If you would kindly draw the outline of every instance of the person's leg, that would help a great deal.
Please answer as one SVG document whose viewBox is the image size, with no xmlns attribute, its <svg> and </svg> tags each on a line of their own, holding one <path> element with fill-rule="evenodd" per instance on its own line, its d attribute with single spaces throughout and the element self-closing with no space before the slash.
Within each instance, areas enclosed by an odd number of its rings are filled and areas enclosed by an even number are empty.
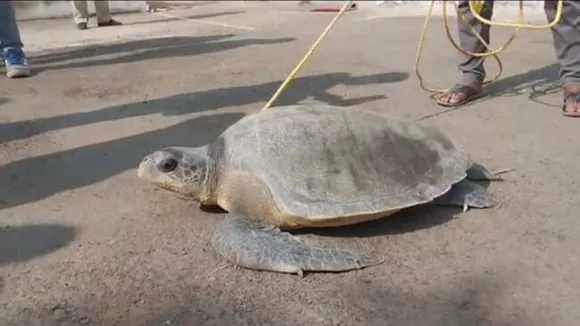
<svg viewBox="0 0 580 326">
<path fill-rule="evenodd" d="M 111 18 L 110 10 L 109 1 L 92 1 L 94 2 L 97 19 L 98 25 L 99 27 L 108 26 L 112 26 L 121 25 L 121 23 Z"/>
<path fill-rule="evenodd" d="M 73 10 L 73 18 L 76 25 L 78 29 L 82 30 L 87 29 L 88 23 L 89 18 L 88 5 L 86 0 L 72 0 L 71 2 Z"/>
<path fill-rule="evenodd" d="M 563 110 L 565 115 L 580 117 L 580 1 L 563 1 L 563 7 L 562 18 L 558 24 L 552 28 L 552 34 L 556 56 L 560 65 L 560 78 L 564 84 L 564 97 L 565 97 Z M 556 12 L 557 1 L 550 0 L 546 0 L 544 4 L 547 18 L 550 23 L 554 19 Z"/>
<path fill-rule="evenodd" d="M 23 45 L 21 39 L 20 34 L 11 1 L 0 1 L 0 46 L 2 57 L 6 67 L 8 78 L 25 77 L 30 75 L 30 71 L 25 53 L 22 49 Z"/>
<path fill-rule="evenodd" d="M 460 74 L 460 84 L 438 99 L 438 103 L 442 105 L 457 105 L 462 104 L 469 100 L 480 92 L 482 84 L 486 74 L 484 67 L 484 57 L 474 57 L 463 53 L 459 53 L 459 63 L 458 67 Z M 470 9 L 468 0 L 461 0 L 458 4 L 459 10 L 458 25 L 459 43 L 462 49 L 474 53 L 483 53 L 487 52 L 487 48 L 476 36 L 473 32 L 472 27 L 489 45 L 490 35 L 490 26 L 479 21 L 472 14 Z M 494 3 L 493 0 L 486 0 L 480 14 L 483 18 L 492 19 Z"/>
</svg>

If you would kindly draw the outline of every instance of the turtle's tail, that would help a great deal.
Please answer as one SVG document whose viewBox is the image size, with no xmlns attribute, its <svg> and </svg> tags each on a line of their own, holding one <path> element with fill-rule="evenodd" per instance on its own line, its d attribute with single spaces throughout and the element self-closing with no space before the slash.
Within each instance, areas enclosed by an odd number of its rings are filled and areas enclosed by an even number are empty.
<svg viewBox="0 0 580 326">
<path fill-rule="evenodd" d="M 385 260 L 381 257 L 377 257 L 337 248 L 326 244 L 321 244 L 283 232 L 271 225 L 236 214 L 229 214 L 224 222 L 215 232 L 212 238 L 212 244 L 219 253 L 236 265 L 250 269 L 265 270 L 280 272 L 302 274 L 303 271 L 338 272 L 359 269 L 380 264 Z"/>
</svg>

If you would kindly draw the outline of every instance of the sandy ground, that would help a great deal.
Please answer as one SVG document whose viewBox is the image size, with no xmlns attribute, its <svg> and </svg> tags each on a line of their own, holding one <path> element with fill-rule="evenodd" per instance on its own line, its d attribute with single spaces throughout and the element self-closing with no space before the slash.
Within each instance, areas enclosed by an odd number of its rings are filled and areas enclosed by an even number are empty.
<svg viewBox="0 0 580 326">
<path fill-rule="evenodd" d="M 278 104 L 326 103 L 367 108 L 439 126 L 468 147 L 473 158 L 491 169 L 515 168 L 503 181 L 490 186 L 501 200 L 501 206 L 488 210 L 472 210 L 464 214 L 452 208 L 422 207 L 408 210 L 389 219 L 353 227 L 320 232 L 327 240 L 386 255 L 388 261 L 374 268 L 339 274 L 309 274 L 304 277 L 232 268 L 209 247 L 208 237 L 222 215 L 201 212 L 192 204 L 138 181 L 135 168 L 143 155 L 164 145 L 196 146 L 212 141 L 223 129 L 245 115 L 259 110 L 332 16 L 328 14 L 299 12 L 292 6 L 234 2 L 202 5 L 155 15 L 142 13 L 118 16 L 127 26 L 76 31 L 69 20 L 25 21 L 20 26 L 37 76 L 21 80 L 0 79 L 0 325 L 421 325 L 429 326 L 476 325 L 578 326 L 580 298 L 579 258 L 580 232 L 579 164 L 580 120 L 561 117 L 556 67 L 548 31 L 524 32 L 504 55 L 505 75 L 483 100 L 458 110 L 445 110 L 435 105 L 419 88 L 413 73 L 413 60 L 422 20 L 416 17 L 382 18 L 369 8 L 352 12 L 333 30 L 307 67 L 283 95 Z M 422 72 L 428 82 L 444 88 L 455 82 L 454 52 L 444 36 L 441 21 L 433 21 Z M 494 29 L 494 46 L 508 38 L 509 30 Z M 490 59 L 488 66 L 490 75 L 498 69 Z"/>
</svg>

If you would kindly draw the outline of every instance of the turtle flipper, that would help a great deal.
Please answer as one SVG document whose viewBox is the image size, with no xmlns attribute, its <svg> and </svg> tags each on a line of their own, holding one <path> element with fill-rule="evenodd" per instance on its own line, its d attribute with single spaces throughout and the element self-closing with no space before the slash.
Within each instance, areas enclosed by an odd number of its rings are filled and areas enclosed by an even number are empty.
<svg viewBox="0 0 580 326">
<path fill-rule="evenodd" d="M 479 184 L 468 179 L 465 179 L 455 184 L 454 184 L 448 192 L 434 200 L 434 204 L 445 205 L 454 205 L 463 207 L 465 213 L 469 207 L 482 208 L 486 208 L 493 207 L 497 205 L 490 192 L 484 187 Z"/>
<path fill-rule="evenodd" d="M 509 172 L 514 169 L 504 169 L 492 172 L 488 170 L 482 165 L 475 163 L 466 171 L 467 175 L 467 178 L 473 181 L 501 181 L 504 179 L 499 175 Z"/>
<path fill-rule="evenodd" d="M 234 264 L 245 268 L 290 273 L 295 273 L 301 275 L 303 271 L 337 272 L 360 269 L 382 263 L 384 259 L 337 248 L 324 244 L 319 244 L 309 240 L 295 236 L 287 232 L 283 232 L 275 226 L 237 214 L 228 214 L 222 225 L 215 231 L 212 237 L 212 245 L 220 254 Z"/>
</svg>

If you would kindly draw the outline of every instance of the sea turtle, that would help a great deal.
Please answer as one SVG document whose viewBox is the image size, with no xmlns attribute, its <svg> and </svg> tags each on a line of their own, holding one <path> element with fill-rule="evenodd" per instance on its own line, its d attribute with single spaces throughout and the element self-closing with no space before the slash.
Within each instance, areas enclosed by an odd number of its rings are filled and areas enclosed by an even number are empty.
<svg viewBox="0 0 580 326">
<path fill-rule="evenodd" d="M 481 169 L 445 135 L 437 129 L 415 122 L 397 119 L 363 109 L 321 105 L 294 105 L 275 107 L 246 116 L 226 129 L 213 143 L 199 147 L 169 147 L 157 150 L 143 158 L 138 169 L 138 176 L 158 186 L 194 200 L 203 205 L 217 205 L 229 213 L 211 237 L 212 245 L 221 255 L 236 265 L 247 268 L 300 274 L 304 271 L 346 271 L 379 264 L 383 261 L 381 257 L 338 248 L 293 235 L 288 230 L 309 227 L 315 228 L 344 226 L 385 217 L 405 208 L 430 202 L 480 208 L 493 207 L 495 203 L 487 189 L 473 181 L 493 178 L 491 174 Z"/>
</svg>

